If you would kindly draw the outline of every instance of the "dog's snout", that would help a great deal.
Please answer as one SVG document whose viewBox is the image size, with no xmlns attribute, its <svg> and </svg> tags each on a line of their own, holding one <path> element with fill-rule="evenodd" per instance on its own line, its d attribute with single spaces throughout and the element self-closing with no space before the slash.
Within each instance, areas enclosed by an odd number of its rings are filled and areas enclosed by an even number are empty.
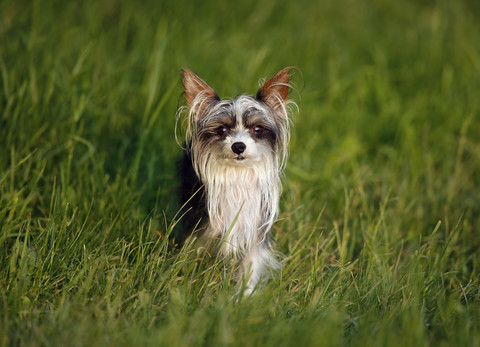
<svg viewBox="0 0 480 347">
<path fill-rule="evenodd" d="M 239 154 L 243 153 L 245 151 L 246 147 L 245 143 L 241 142 L 236 142 L 232 144 L 231 148 L 234 153 Z"/>
</svg>

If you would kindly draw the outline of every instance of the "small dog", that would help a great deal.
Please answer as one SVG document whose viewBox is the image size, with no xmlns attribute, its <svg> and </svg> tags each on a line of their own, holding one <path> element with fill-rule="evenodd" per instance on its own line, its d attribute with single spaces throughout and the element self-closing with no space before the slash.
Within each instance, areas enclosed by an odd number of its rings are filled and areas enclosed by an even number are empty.
<svg viewBox="0 0 480 347">
<path fill-rule="evenodd" d="M 286 163 L 289 138 L 290 119 L 287 104 L 295 104 L 288 100 L 290 74 L 291 68 L 284 68 L 261 87 L 256 96 L 241 95 L 233 100 L 220 100 L 216 92 L 194 73 L 186 69 L 183 70 L 183 83 L 188 107 L 181 107 L 177 115 L 177 122 L 182 121 L 186 127 L 186 153 L 182 162 L 182 201 L 193 213 L 193 223 L 187 224 L 191 231 L 201 217 L 209 222 L 203 223 L 203 239 L 219 241 L 217 251 L 226 257 L 233 258 L 239 266 L 239 277 L 246 281 L 244 295 L 250 295 L 272 270 L 280 269 L 278 255 L 272 248 L 270 237 L 270 230 L 278 215 L 281 190 L 281 174 Z"/>
</svg>

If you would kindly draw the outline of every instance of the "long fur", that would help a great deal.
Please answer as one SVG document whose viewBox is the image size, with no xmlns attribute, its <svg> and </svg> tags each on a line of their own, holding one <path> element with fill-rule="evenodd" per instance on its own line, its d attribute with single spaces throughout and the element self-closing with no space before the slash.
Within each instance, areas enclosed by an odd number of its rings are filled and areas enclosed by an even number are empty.
<svg viewBox="0 0 480 347">
<path fill-rule="evenodd" d="M 220 100 L 215 92 L 200 78 L 188 70 L 184 70 L 184 81 L 186 97 L 189 104 L 187 114 L 181 108 L 177 115 L 177 121 L 183 120 L 186 131 L 186 147 L 197 177 L 203 185 L 208 215 L 204 237 L 210 240 L 220 240 L 219 252 L 226 257 L 231 257 L 240 264 L 241 271 L 240 276 L 246 279 L 246 294 L 251 293 L 262 279 L 268 278 L 270 271 L 280 269 L 278 254 L 271 247 L 270 230 L 279 213 L 279 200 L 281 193 L 281 175 L 287 159 L 290 121 L 286 106 L 291 102 L 286 99 L 285 90 L 288 86 L 288 69 L 285 76 L 285 69 L 277 74 L 282 80 L 277 82 L 275 78 L 266 83 L 255 98 L 247 95 L 242 95 L 233 100 Z M 245 144 L 245 151 L 241 153 L 234 153 L 232 146 L 235 142 Z M 222 136 L 217 132 L 223 127 L 229 130 Z M 259 126 L 263 130 L 257 134 L 254 129 Z"/>
</svg>

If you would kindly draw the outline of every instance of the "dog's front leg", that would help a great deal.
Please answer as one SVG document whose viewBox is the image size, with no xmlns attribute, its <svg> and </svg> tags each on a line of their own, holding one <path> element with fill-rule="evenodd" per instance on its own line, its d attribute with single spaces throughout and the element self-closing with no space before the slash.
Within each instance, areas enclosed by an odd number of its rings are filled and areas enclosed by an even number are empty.
<svg viewBox="0 0 480 347">
<path fill-rule="evenodd" d="M 264 281 L 270 277 L 272 271 L 280 269 L 280 265 L 273 252 L 269 246 L 264 242 L 263 242 L 252 249 L 242 262 L 242 274 L 245 287 L 244 292 L 244 296 L 248 296 L 254 292 Z"/>
</svg>

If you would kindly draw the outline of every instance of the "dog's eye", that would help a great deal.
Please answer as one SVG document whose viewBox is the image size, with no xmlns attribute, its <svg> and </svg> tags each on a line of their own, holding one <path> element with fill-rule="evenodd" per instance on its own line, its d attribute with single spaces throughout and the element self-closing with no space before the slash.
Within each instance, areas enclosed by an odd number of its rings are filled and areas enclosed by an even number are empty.
<svg viewBox="0 0 480 347">
<path fill-rule="evenodd" d="M 228 128 L 225 126 L 221 126 L 217 128 L 217 134 L 221 136 L 222 136 L 228 133 Z"/>
<path fill-rule="evenodd" d="M 264 129 L 262 126 L 258 125 L 256 127 L 255 125 L 252 129 L 252 132 L 258 135 L 263 133 Z"/>
</svg>

